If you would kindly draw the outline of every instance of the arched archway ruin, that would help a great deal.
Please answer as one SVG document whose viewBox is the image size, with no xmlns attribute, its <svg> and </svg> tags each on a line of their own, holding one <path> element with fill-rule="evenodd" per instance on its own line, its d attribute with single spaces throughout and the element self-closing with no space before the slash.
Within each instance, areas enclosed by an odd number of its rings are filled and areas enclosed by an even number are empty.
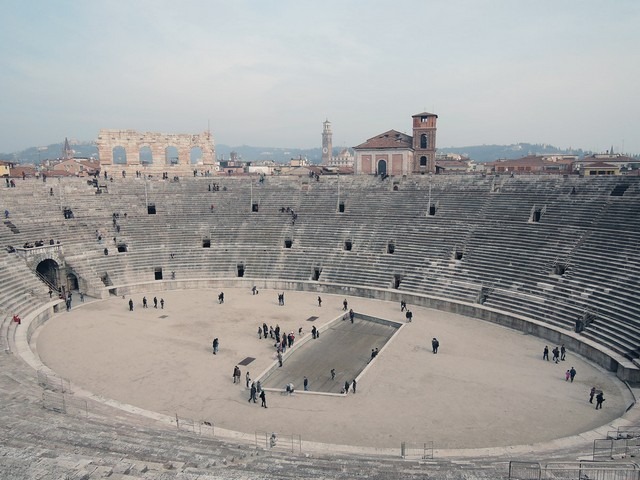
<svg viewBox="0 0 640 480">
<path fill-rule="evenodd" d="M 213 139 L 209 131 L 198 134 L 170 134 L 151 132 L 140 132 L 132 130 L 101 129 L 96 143 L 98 150 L 101 166 L 107 166 L 114 165 L 113 147 L 123 147 L 126 153 L 127 165 L 140 165 L 140 148 L 147 146 L 151 148 L 152 161 L 154 165 L 168 165 L 165 153 L 167 147 L 172 146 L 176 147 L 178 151 L 177 165 L 191 166 L 191 149 L 198 147 L 202 153 L 201 160 L 203 165 L 215 165 L 215 148 Z"/>
</svg>

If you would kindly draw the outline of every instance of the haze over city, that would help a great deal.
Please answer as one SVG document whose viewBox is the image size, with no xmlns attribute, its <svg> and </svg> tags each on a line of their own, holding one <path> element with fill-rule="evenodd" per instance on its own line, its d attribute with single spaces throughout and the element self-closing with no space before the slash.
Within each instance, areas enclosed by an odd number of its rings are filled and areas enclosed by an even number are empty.
<svg viewBox="0 0 640 480">
<path fill-rule="evenodd" d="M 9 152 L 59 142 L 65 137 L 94 141 L 101 127 L 175 133 L 198 133 L 210 128 L 216 143 L 305 148 L 319 146 L 322 123 L 327 117 L 333 124 L 334 145 L 355 145 L 391 128 L 410 133 L 410 116 L 424 110 L 438 114 L 438 147 L 533 142 L 598 151 L 640 152 L 640 97 L 639 93 L 640 57 L 635 52 L 640 44 L 640 3 L 634 0 L 598 1 L 335 1 L 137 1 L 133 2 L 31 1 L 5 0 L 0 18 L 0 92 L 0 152 Z"/>
</svg>

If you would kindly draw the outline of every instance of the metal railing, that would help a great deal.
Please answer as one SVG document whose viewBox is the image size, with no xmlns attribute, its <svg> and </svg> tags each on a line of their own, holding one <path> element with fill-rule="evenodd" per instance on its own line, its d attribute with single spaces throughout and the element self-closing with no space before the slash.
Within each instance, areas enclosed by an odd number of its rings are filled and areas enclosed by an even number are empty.
<svg viewBox="0 0 640 480">
<path fill-rule="evenodd" d="M 405 459 L 417 458 L 420 459 L 433 459 L 433 454 L 434 450 L 433 441 L 421 443 L 417 442 L 401 442 L 401 457 Z"/>
<path fill-rule="evenodd" d="M 280 450 L 289 451 L 292 453 L 299 453 L 302 451 L 301 444 L 301 435 L 295 434 L 282 434 L 275 432 L 268 433 L 256 431 L 255 434 L 255 444 L 257 449 L 262 447 L 268 450 Z"/>
</svg>

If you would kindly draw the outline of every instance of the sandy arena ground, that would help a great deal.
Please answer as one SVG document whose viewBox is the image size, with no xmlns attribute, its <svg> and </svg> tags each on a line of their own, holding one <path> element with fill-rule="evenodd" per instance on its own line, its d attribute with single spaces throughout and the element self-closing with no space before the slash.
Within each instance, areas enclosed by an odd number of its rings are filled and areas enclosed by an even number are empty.
<svg viewBox="0 0 640 480">
<path fill-rule="evenodd" d="M 180 290 L 155 293 L 166 300 L 165 310 L 153 309 L 153 291 L 147 294 L 150 308 L 142 309 L 142 294 L 134 296 L 135 311 L 128 312 L 128 297 L 79 304 L 74 295 L 74 309 L 54 317 L 37 334 L 37 351 L 43 362 L 60 375 L 91 392 L 152 411 L 210 421 L 219 427 L 250 433 L 258 431 L 299 434 L 306 441 L 377 447 L 399 447 L 401 442 L 434 442 L 435 448 L 473 448 L 528 444 L 574 435 L 608 423 L 624 413 L 623 385 L 612 375 L 568 351 L 567 360 L 558 364 L 541 360 L 545 341 L 485 322 L 456 315 L 412 306 L 413 322 L 401 328 L 359 380 L 357 394 L 342 397 L 302 394 L 286 396 L 270 391 L 267 396 L 268 410 L 247 401 L 250 393 L 243 387 L 246 370 L 255 378 L 276 361 L 272 342 L 258 339 L 257 329 L 263 322 L 295 333 L 301 325 L 308 336 L 312 325 L 306 318 L 317 315 L 316 326 L 324 325 L 341 314 L 343 296 L 323 295 L 323 307 L 317 307 L 317 293 L 285 292 L 286 306 L 278 306 L 277 292 L 265 290 L 254 296 L 249 290 L 225 289 L 225 304 L 218 305 L 216 290 Z M 397 303 L 351 297 L 348 306 L 356 311 L 398 321 L 405 320 Z M 606 400 L 604 409 L 597 412 L 587 399 L 592 384 L 604 389 Z M 257 358 L 247 367 L 242 367 L 242 385 L 232 384 L 232 368 L 247 356 Z M 574 383 L 565 382 L 565 371 L 573 366 L 578 370 Z M 440 353 L 432 355 L 430 341 L 435 335 L 440 341 Z M 212 338 L 220 337 L 220 352 L 212 356 Z M 327 342 L 327 356 L 335 346 Z"/>
</svg>

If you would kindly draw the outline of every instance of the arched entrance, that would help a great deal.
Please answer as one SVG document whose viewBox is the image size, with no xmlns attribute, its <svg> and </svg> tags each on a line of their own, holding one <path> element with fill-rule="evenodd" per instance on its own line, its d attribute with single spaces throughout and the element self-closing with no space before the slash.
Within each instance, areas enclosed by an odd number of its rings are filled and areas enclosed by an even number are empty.
<svg viewBox="0 0 640 480">
<path fill-rule="evenodd" d="M 378 175 L 386 175 L 387 173 L 387 162 L 384 160 L 379 160 L 377 166 L 377 171 Z"/>
<path fill-rule="evenodd" d="M 38 264 L 36 268 L 36 272 L 42 276 L 49 285 L 54 287 L 57 291 L 60 287 L 59 282 L 59 266 L 57 262 L 51 259 L 45 259 Z"/>
<path fill-rule="evenodd" d="M 67 274 L 67 282 L 66 280 L 67 290 L 70 291 L 75 290 L 79 290 L 79 285 L 77 276 L 73 273 L 68 271 Z"/>
</svg>

